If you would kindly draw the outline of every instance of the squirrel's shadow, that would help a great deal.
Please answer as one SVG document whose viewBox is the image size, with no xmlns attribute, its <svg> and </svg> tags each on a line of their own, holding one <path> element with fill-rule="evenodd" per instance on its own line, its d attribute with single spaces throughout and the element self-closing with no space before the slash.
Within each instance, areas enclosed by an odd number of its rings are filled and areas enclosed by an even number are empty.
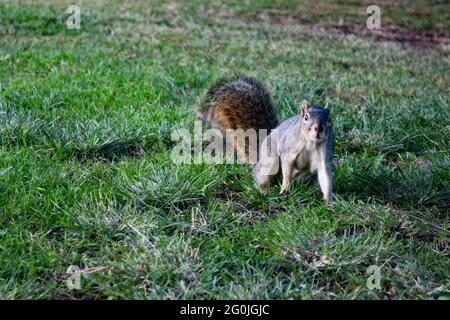
<svg viewBox="0 0 450 320">
<path fill-rule="evenodd" d="M 372 199 L 379 203 L 387 204 L 393 207 L 405 209 L 416 208 L 420 207 L 425 208 L 434 208 L 441 212 L 450 212 L 450 188 L 448 180 L 442 179 L 430 172 L 426 173 L 420 170 L 415 170 L 405 173 L 400 168 L 390 169 L 382 167 L 372 169 L 364 168 L 357 169 L 350 172 L 342 172 L 336 175 L 334 185 L 335 193 L 345 199 L 354 198 L 358 200 L 366 201 Z"/>
</svg>

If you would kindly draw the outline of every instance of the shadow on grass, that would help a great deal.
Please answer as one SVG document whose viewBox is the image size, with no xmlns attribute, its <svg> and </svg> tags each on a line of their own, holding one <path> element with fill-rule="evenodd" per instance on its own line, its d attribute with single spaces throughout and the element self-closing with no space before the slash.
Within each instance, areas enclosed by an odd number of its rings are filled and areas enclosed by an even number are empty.
<svg viewBox="0 0 450 320">
<path fill-rule="evenodd" d="M 107 142 L 99 144 L 89 148 L 83 149 L 79 149 L 77 148 L 72 151 L 77 160 L 82 162 L 88 160 L 100 160 L 114 162 L 122 160 L 125 158 L 133 158 L 138 159 L 142 157 L 146 152 L 153 152 L 151 144 L 149 144 L 144 141 L 131 141 L 121 141 Z"/>
<path fill-rule="evenodd" d="M 419 208 L 428 209 L 432 208 L 438 211 L 437 219 L 448 219 L 450 210 L 450 180 L 447 167 L 439 164 L 422 167 L 419 166 L 403 169 L 399 166 L 391 167 L 384 166 L 372 167 L 362 167 L 354 169 L 353 172 L 346 172 L 345 175 L 339 175 L 336 185 L 336 192 L 341 195 L 346 196 L 355 196 L 356 199 L 363 200 L 373 199 L 400 209 L 404 209 Z"/>
</svg>

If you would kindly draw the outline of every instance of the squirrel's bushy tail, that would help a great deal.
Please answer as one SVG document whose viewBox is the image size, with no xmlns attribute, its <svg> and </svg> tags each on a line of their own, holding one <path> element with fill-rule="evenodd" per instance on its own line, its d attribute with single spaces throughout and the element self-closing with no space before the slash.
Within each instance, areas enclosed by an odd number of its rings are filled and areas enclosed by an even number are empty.
<svg viewBox="0 0 450 320">
<path fill-rule="evenodd" d="M 259 147 L 262 139 L 259 137 L 260 129 L 267 129 L 267 134 L 278 125 L 272 100 L 268 91 L 260 82 L 253 78 L 241 75 L 237 75 L 227 79 L 222 79 L 209 88 L 203 96 L 199 109 L 195 111 L 198 117 L 207 122 L 213 128 L 220 130 L 224 138 L 227 133 L 227 129 L 231 129 L 235 130 L 240 129 L 240 133 L 245 132 L 244 141 L 237 136 L 232 137 L 233 148 L 236 150 L 241 160 L 247 163 L 252 163 L 252 155 L 248 153 L 252 150 L 256 150 L 256 157 L 259 153 Z M 252 132 L 256 133 L 256 149 L 250 148 L 252 143 L 251 136 Z M 255 130 L 248 131 L 250 128 Z"/>
</svg>

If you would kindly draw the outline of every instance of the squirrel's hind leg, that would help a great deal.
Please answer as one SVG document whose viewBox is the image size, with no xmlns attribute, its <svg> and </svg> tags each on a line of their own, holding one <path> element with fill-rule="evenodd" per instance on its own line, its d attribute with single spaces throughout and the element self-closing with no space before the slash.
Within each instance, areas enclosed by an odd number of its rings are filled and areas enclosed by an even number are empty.
<svg viewBox="0 0 450 320">
<path fill-rule="evenodd" d="M 276 177 L 279 172 L 279 159 L 276 155 L 271 157 L 262 157 L 258 162 L 253 169 L 253 176 L 256 187 L 262 191 L 267 191 L 267 187 L 271 180 Z"/>
</svg>

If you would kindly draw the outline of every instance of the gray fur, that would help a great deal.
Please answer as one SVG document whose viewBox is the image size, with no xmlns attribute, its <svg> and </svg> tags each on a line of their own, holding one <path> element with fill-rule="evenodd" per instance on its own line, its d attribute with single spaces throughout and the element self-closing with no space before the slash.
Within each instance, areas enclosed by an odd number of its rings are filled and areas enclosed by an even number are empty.
<svg viewBox="0 0 450 320">
<path fill-rule="evenodd" d="M 270 148 L 272 152 L 260 153 L 260 159 L 254 168 L 253 173 L 255 183 L 259 188 L 264 189 L 267 183 L 276 175 L 280 173 L 280 168 L 283 177 L 283 181 L 281 189 L 281 193 L 288 191 L 292 180 L 296 175 L 313 174 L 317 174 L 320 186 L 325 199 L 329 204 L 332 200 L 332 175 L 333 153 L 333 143 L 334 135 L 330 119 L 330 110 L 316 106 L 312 106 L 307 109 L 306 118 L 299 115 L 294 116 L 281 123 L 262 143 L 263 148 Z"/>
</svg>

